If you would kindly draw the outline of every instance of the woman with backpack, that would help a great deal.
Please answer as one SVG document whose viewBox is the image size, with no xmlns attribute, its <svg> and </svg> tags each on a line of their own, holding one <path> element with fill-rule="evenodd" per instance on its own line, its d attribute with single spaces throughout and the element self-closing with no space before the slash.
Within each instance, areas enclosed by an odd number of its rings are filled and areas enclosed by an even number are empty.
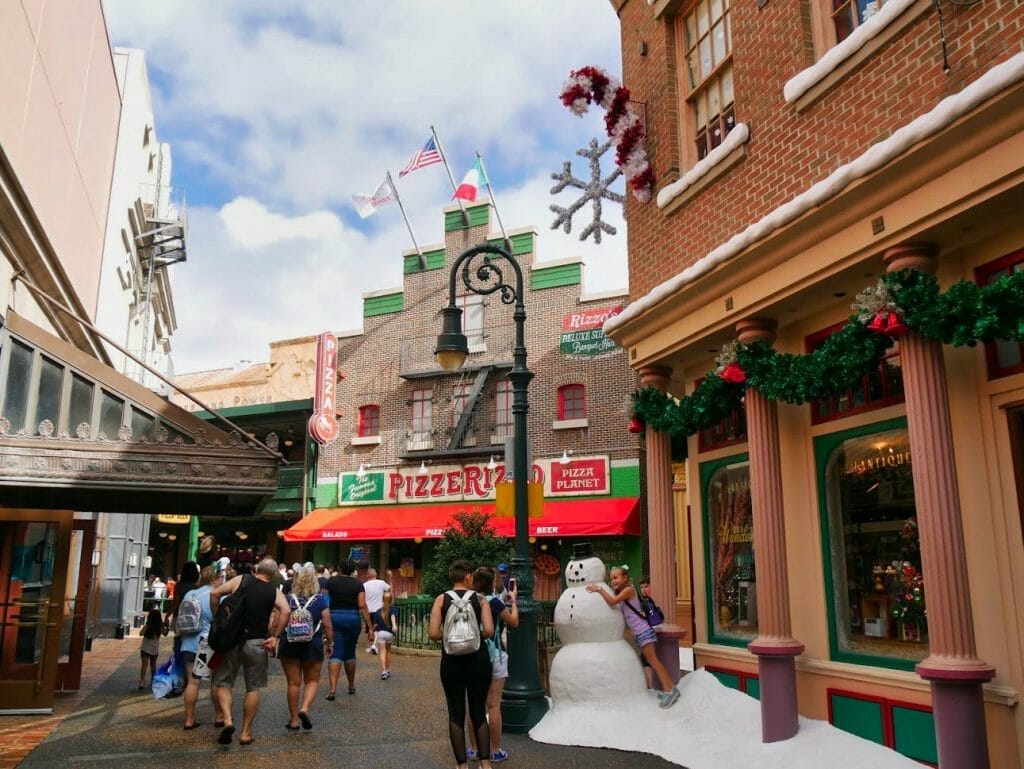
<svg viewBox="0 0 1024 769">
<path fill-rule="evenodd" d="M 484 640 L 494 636 L 494 625 L 490 604 L 469 587 L 467 581 L 472 567 L 464 560 L 458 559 L 449 566 L 449 575 L 453 588 L 435 599 L 429 619 L 428 636 L 431 640 L 442 641 L 440 676 L 447 703 L 449 736 L 458 769 L 468 767 L 465 728 L 467 698 L 469 706 L 469 715 L 479 748 L 481 769 L 490 769 L 490 737 L 486 714 L 487 693 L 491 683 L 492 665 Z"/>
<path fill-rule="evenodd" d="M 291 608 L 291 612 L 279 645 L 278 653 L 287 681 L 287 700 L 290 718 L 285 727 L 292 732 L 301 728 L 309 730 L 314 727 L 308 715 L 316 696 L 325 653 L 333 653 L 334 635 L 329 600 L 322 592 L 313 565 L 307 564 L 300 568 L 291 581 L 291 591 L 286 597 Z M 299 697 L 303 683 L 302 703 L 300 708 Z"/>
<path fill-rule="evenodd" d="M 517 600 L 518 588 L 514 583 L 511 591 L 502 590 L 508 601 L 508 605 L 494 592 L 499 581 L 494 568 L 481 566 L 473 574 L 473 588 L 478 594 L 487 596 L 495 622 L 495 634 L 485 642 L 491 662 L 491 679 L 486 701 L 488 726 L 490 735 L 490 758 L 492 762 L 500 762 L 508 759 L 508 753 L 501 748 L 502 717 L 501 712 L 501 698 L 505 681 L 508 676 L 508 656 L 502 640 L 505 627 L 517 628 L 519 624 L 518 604 Z M 476 759 L 480 755 L 473 732 L 470 736 L 471 746 L 467 753 L 468 759 Z"/>
<path fill-rule="evenodd" d="M 198 586 L 183 595 L 177 609 L 177 623 L 181 640 L 180 656 L 186 680 L 186 686 L 183 698 L 185 717 L 184 730 L 192 730 L 201 724 L 194 719 L 202 677 L 209 677 L 208 667 L 205 676 L 201 676 L 195 668 L 201 645 L 205 647 L 205 641 L 212 619 L 209 596 L 213 589 L 224 583 L 226 576 L 227 558 L 215 562 L 201 571 Z M 223 719 L 214 688 L 211 685 L 211 698 L 215 711 L 215 726 L 224 727 Z"/>
</svg>

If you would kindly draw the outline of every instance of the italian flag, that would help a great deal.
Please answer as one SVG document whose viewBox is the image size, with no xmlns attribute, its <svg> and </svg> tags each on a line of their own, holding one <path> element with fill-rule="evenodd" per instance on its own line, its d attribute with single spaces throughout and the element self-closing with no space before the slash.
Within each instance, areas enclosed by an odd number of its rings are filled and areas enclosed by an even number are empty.
<svg viewBox="0 0 1024 769">
<path fill-rule="evenodd" d="M 471 203 L 476 201 L 479 188 L 488 183 L 479 158 L 478 157 L 472 168 L 467 173 L 453 195 L 453 199 L 461 199 Z"/>
</svg>

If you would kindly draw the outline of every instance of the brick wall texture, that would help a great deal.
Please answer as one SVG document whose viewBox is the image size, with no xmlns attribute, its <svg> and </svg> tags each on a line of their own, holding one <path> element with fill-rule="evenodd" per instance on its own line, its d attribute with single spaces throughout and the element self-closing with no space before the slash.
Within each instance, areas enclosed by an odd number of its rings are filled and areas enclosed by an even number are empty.
<svg viewBox="0 0 1024 769">
<path fill-rule="evenodd" d="M 631 298 L 641 297 L 740 231 L 929 110 L 943 98 L 955 94 L 996 65 L 1024 49 L 1024 7 L 1019 0 L 986 0 L 970 6 L 942 3 L 950 75 L 944 74 L 938 15 L 933 4 L 919 14 L 911 25 L 877 50 L 802 113 L 783 99 L 783 84 L 814 61 L 811 3 L 820 2 L 828 14 L 829 0 L 770 0 L 759 8 L 758 0 L 731 0 L 736 119 L 751 128 L 746 157 L 714 183 L 667 216 L 653 201 L 642 205 L 629 196 L 626 211 L 629 228 L 629 265 Z M 680 2 L 676 11 L 655 19 L 656 7 L 642 0 L 613 1 L 621 22 L 623 79 L 634 101 L 646 103 L 647 147 L 657 179 L 656 191 L 689 170 L 682 161 L 683 132 L 691 117 L 676 74 L 683 62 L 677 59 L 674 28 L 696 3 Z"/>
</svg>

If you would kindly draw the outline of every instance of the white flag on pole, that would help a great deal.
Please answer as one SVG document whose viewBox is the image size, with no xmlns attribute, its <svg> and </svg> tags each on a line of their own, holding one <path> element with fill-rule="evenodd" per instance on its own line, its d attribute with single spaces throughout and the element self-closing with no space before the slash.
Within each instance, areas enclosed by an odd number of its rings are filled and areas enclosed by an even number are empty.
<svg viewBox="0 0 1024 769">
<path fill-rule="evenodd" d="M 379 208 L 395 200 L 394 193 L 387 179 L 385 179 L 373 194 L 354 194 L 352 197 L 355 208 L 361 217 L 365 218 L 371 215 Z"/>
</svg>

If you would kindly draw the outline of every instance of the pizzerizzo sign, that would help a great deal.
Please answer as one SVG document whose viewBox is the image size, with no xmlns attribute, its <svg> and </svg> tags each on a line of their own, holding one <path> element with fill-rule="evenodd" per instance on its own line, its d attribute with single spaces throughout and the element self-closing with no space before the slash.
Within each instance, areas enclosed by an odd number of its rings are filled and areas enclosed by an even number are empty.
<svg viewBox="0 0 1024 769">
<path fill-rule="evenodd" d="M 355 472 L 342 472 L 339 477 L 339 505 L 389 504 L 466 501 L 487 501 L 495 499 L 495 485 L 507 480 L 505 465 L 497 465 L 494 469 L 482 464 L 430 466 L 430 472 L 421 474 L 416 467 L 400 467 L 366 472 L 361 476 Z M 544 484 L 544 497 L 610 494 L 609 460 L 607 456 L 574 458 L 564 465 L 558 460 L 538 460 L 533 464 L 531 480 Z"/>
</svg>

